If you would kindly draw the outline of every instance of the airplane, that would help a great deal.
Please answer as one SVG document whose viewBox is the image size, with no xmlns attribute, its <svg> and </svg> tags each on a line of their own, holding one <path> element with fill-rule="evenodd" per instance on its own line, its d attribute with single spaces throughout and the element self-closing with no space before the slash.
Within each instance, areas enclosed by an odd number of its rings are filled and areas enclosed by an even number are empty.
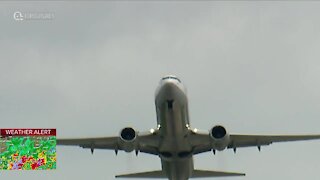
<svg viewBox="0 0 320 180">
<path fill-rule="evenodd" d="M 225 128 L 221 125 L 217 125 L 213 127 L 208 131 L 201 131 L 191 128 L 190 123 L 188 107 L 188 100 L 185 87 L 179 78 L 173 75 L 169 75 L 162 78 L 155 93 L 155 101 L 157 120 L 157 128 L 151 130 L 146 132 L 138 132 L 131 127 L 126 127 L 121 130 L 119 136 L 70 139 L 57 139 L 57 145 L 63 145 L 78 146 L 90 149 L 93 155 L 94 149 L 105 149 L 114 150 L 116 154 L 121 150 L 127 152 L 135 151 L 136 155 L 140 152 L 159 156 L 161 160 L 162 169 L 153 171 L 125 174 L 114 176 L 117 178 L 166 178 L 170 180 L 187 180 L 191 178 L 218 177 L 237 176 L 245 176 L 244 173 L 202 170 L 194 169 L 193 160 L 193 156 L 202 153 L 211 151 L 214 153 L 227 149 L 232 149 L 235 153 L 237 148 L 248 147 L 257 147 L 260 152 L 262 146 L 269 145 L 274 142 L 280 142 L 306 140 L 319 139 L 320 135 L 253 135 L 229 134 Z"/>
</svg>

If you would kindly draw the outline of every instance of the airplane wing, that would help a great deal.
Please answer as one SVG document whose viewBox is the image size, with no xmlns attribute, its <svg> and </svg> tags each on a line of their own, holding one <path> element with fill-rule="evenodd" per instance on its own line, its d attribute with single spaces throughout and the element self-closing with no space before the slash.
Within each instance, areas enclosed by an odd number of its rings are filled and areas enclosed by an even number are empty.
<svg viewBox="0 0 320 180">
<path fill-rule="evenodd" d="M 123 144 L 118 136 L 113 136 L 115 137 L 101 137 L 85 138 L 63 139 L 57 139 L 57 145 L 75 146 L 79 146 L 83 148 L 86 148 L 91 149 L 92 154 L 94 149 L 104 149 L 115 150 L 117 154 L 118 149 L 119 150 L 124 150 Z M 139 133 L 135 142 L 135 150 L 138 151 L 146 153 L 158 155 L 158 147 L 159 137 L 157 132 L 146 132 L 144 133 Z"/>
<path fill-rule="evenodd" d="M 257 146 L 257 147 L 265 145 L 269 145 L 275 142 L 280 142 L 299 141 L 312 140 L 316 139 L 320 139 L 320 135 L 268 135 L 270 136 L 262 135 L 238 135 L 234 134 L 229 136 L 231 141 L 229 145 L 228 144 L 228 148 L 233 148 L 244 147 Z"/>
<path fill-rule="evenodd" d="M 228 142 L 227 148 L 232 148 L 235 152 L 236 148 L 249 147 L 256 147 L 260 150 L 261 146 L 265 146 L 277 142 L 301 141 L 309 140 L 320 139 L 320 135 L 247 135 L 235 134 L 231 134 L 230 137 L 229 144 Z M 193 153 L 196 154 L 209 151 L 216 148 L 212 146 L 212 140 L 209 135 L 209 133 L 199 133 L 193 132 L 190 136 L 190 141 L 193 147 Z"/>
</svg>

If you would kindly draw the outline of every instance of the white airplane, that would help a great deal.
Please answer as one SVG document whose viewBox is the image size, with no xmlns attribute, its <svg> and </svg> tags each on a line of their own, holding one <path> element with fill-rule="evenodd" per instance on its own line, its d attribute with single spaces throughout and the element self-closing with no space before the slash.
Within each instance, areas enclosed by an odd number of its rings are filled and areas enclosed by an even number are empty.
<svg viewBox="0 0 320 180">
<path fill-rule="evenodd" d="M 96 149 L 109 149 L 114 150 L 116 154 L 121 150 L 128 152 L 136 151 L 136 155 L 140 152 L 156 155 L 160 157 L 162 166 L 162 170 L 119 175 L 115 176 L 118 178 L 167 178 L 170 180 L 188 180 L 189 178 L 210 177 L 243 176 L 246 174 L 241 173 L 200 170 L 194 169 L 193 160 L 193 155 L 210 151 L 216 152 L 216 150 L 221 151 L 227 148 L 232 148 L 235 153 L 237 148 L 254 146 L 260 150 L 261 146 L 268 145 L 274 142 L 280 142 L 319 139 L 320 135 L 264 135 L 250 135 L 228 134 L 225 128 L 220 125 L 215 126 L 206 132 L 200 132 L 196 129 L 191 129 L 190 124 L 188 110 L 188 101 L 185 87 L 176 76 L 170 75 L 162 78 L 155 94 L 155 100 L 157 119 L 157 128 L 144 133 L 136 132 L 132 127 L 127 127 L 121 130 L 119 136 L 109 137 L 84 138 L 80 139 L 57 139 L 57 145 L 65 145 L 78 146 L 91 149 L 91 154 Z"/>
</svg>

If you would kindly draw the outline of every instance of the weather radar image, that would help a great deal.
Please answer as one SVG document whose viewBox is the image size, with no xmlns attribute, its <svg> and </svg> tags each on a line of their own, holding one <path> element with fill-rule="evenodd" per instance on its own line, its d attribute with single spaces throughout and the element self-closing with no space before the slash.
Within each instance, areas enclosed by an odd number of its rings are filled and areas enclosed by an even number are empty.
<svg viewBox="0 0 320 180">
<path fill-rule="evenodd" d="M 56 169 L 56 129 L 0 129 L 1 134 L 0 141 L 0 170 L 47 170 Z"/>
</svg>

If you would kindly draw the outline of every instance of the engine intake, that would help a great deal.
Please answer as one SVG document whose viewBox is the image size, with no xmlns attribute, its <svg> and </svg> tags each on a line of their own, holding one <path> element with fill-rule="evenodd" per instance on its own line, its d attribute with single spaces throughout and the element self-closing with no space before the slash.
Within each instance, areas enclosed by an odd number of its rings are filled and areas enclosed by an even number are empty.
<svg viewBox="0 0 320 180">
<path fill-rule="evenodd" d="M 210 137 L 212 140 L 212 145 L 213 149 L 215 149 L 221 151 L 223 150 L 228 146 L 230 141 L 230 137 L 226 130 L 223 126 L 217 125 L 218 126 L 214 126 L 210 131 Z"/>
<path fill-rule="evenodd" d="M 122 149 L 126 152 L 131 152 L 135 149 L 136 145 L 135 147 L 137 137 L 137 133 L 134 129 L 130 127 L 125 127 L 127 128 L 123 128 L 120 132 L 120 143 L 119 143 Z"/>
<path fill-rule="evenodd" d="M 216 126 L 211 129 L 211 133 L 212 137 L 216 139 L 220 139 L 224 137 L 227 133 L 225 128 L 222 126 Z"/>
<path fill-rule="evenodd" d="M 128 142 L 135 140 L 136 136 L 136 132 L 133 128 L 129 127 L 125 127 L 127 128 L 122 129 L 120 135 L 121 139 Z"/>
</svg>

